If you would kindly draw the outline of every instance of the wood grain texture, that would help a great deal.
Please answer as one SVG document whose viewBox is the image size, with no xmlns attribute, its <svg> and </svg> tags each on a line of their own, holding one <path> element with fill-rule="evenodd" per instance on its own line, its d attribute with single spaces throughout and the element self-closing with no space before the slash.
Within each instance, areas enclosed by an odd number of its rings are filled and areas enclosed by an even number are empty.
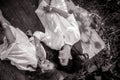
<svg viewBox="0 0 120 80">
<path fill-rule="evenodd" d="M 18 27 L 24 31 L 24 32 L 28 30 L 29 29 L 31 29 L 33 31 L 37 30 L 44 31 L 44 28 L 43 28 L 41 23 L 36 14 L 35 15 L 35 10 L 37 7 L 38 0 L 0 0 L 0 8 L 1 8 L 4 15 L 6 19 L 10 21 L 10 22 L 13 26 Z"/>
</svg>

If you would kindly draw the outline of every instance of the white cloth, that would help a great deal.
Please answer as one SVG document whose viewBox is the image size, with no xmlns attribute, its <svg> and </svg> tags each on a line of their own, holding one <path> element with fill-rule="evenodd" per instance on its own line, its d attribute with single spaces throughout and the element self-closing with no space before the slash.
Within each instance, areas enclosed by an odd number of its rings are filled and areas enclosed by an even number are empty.
<svg viewBox="0 0 120 80">
<path fill-rule="evenodd" d="M 38 41 L 35 41 L 35 37 L 32 37 L 28 40 L 34 45 L 36 44 L 37 45 L 37 48 L 36 49 L 38 48 L 39 50 L 36 51 L 37 52 L 37 55 L 39 58 L 46 59 L 47 56 L 46 56 L 46 52 L 43 46 L 38 39 Z M 39 41 L 39 42 L 38 41 Z"/>
<path fill-rule="evenodd" d="M 38 31 L 36 31 L 33 35 L 37 37 L 39 39 L 44 42 L 50 47 L 53 49 L 60 50 L 63 45 L 66 44 L 72 45 L 79 41 L 80 39 L 80 37 L 78 25 L 72 13 L 67 19 L 66 19 L 58 14 L 59 13 L 47 13 L 43 10 L 43 6 L 44 7 L 47 5 L 49 5 L 43 0 L 42 1 L 39 5 L 36 11 L 35 11 L 42 23 L 45 29 L 45 33 Z M 64 0 L 52 0 L 51 3 L 51 5 L 49 6 L 55 7 L 62 10 L 67 12 L 67 7 Z"/>
<path fill-rule="evenodd" d="M 35 46 L 31 43 L 30 42 L 28 38 L 25 34 L 25 33 L 20 30 L 19 28 L 15 28 L 11 26 L 10 27 L 12 32 L 15 38 L 16 39 L 14 43 L 12 43 L 8 48 L 7 42 L 8 41 L 4 40 L 4 44 L 2 45 L 0 45 L 2 48 L 0 50 L 0 58 L 1 60 L 8 59 L 10 60 L 12 65 L 15 65 L 18 69 L 23 70 L 35 71 L 33 70 L 35 69 L 31 68 L 33 67 L 36 68 L 37 66 L 38 59 L 37 59 L 36 55 L 36 51 Z M 32 67 L 28 67 L 31 66 L 32 66 Z"/>
<path fill-rule="evenodd" d="M 86 10 L 80 7 L 75 11 L 75 12 L 80 19 L 81 20 L 78 20 L 79 27 L 81 34 L 80 32 L 81 40 L 81 44 L 83 51 L 83 53 L 87 53 L 89 56 L 89 58 L 91 58 L 97 54 L 103 49 L 105 48 L 105 43 L 104 42 L 95 30 L 91 28 L 92 19 L 89 15 L 90 13 Z"/>
<path fill-rule="evenodd" d="M 105 48 L 105 43 L 104 42 L 97 33 L 94 29 L 89 28 L 88 31 L 90 31 L 89 35 L 85 34 L 87 33 L 82 33 L 81 36 L 81 40 L 82 40 L 81 44 L 83 49 L 83 53 L 87 53 L 89 56 L 89 58 L 91 58 L 97 54 L 103 49 Z M 86 42 L 87 41 L 89 42 Z"/>
</svg>

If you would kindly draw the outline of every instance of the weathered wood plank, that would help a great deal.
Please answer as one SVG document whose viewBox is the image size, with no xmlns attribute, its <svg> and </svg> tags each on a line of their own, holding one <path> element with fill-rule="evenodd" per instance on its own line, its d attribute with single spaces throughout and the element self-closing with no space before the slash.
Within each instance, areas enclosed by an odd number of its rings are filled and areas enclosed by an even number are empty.
<svg viewBox="0 0 120 80">
<path fill-rule="evenodd" d="M 35 13 L 36 6 L 34 5 L 37 4 L 38 0 L 0 0 L 1 5 L 0 6 L 2 10 L 4 15 L 10 22 L 13 26 L 18 27 L 24 31 L 28 30 L 29 29 L 34 30 L 32 31 L 39 30 L 44 31 L 44 28 L 43 28 L 41 23 L 36 14 Z"/>
</svg>

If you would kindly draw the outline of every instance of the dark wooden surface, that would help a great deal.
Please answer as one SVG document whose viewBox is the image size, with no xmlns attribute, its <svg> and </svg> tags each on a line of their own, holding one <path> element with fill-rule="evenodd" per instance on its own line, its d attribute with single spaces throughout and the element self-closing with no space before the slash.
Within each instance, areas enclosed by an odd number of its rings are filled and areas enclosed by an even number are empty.
<svg viewBox="0 0 120 80">
<path fill-rule="evenodd" d="M 2 11 L 6 19 L 10 21 L 10 22 L 13 26 L 18 27 L 24 31 L 24 32 L 29 29 L 33 30 L 31 31 L 39 30 L 44 31 L 44 28 L 43 28 L 41 23 L 36 14 L 35 15 L 35 10 L 37 7 L 38 0 L 0 0 L 0 9 L 2 9 Z"/>
</svg>

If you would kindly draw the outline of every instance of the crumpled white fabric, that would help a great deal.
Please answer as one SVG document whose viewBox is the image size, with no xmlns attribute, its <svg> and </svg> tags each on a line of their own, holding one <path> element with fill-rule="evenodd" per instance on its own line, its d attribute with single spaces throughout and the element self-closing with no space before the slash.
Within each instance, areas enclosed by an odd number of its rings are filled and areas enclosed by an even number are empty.
<svg viewBox="0 0 120 80">
<path fill-rule="evenodd" d="M 37 57 L 42 58 L 41 60 L 44 59 L 46 59 L 47 55 L 46 56 L 46 52 L 43 46 L 40 42 L 41 41 L 35 42 L 35 37 L 33 35 L 29 40 L 34 46 L 36 43 L 39 50 L 35 50 L 37 51 Z M 37 34 L 36 33 L 36 35 L 37 35 Z M 38 36 L 39 36 L 39 35 L 38 34 Z M 38 51 L 39 51 L 39 52 L 38 53 Z"/>
<path fill-rule="evenodd" d="M 97 54 L 102 50 L 105 48 L 105 43 L 94 29 L 91 28 L 92 19 L 89 15 L 90 13 L 86 10 L 80 7 L 76 10 L 78 11 L 76 12 L 79 18 L 80 16 L 81 20 L 82 21 L 77 21 L 79 25 L 79 27 L 81 34 L 80 32 L 81 38 L 81 44 L 83 51 L 83 53 L 87 53 L 89 56 L 89 58 L 91 58 Z M 83 31 L 83 29 L 85 30 L 87 31 Z"/>
<path fill-rule="evenodd" d="M 105 48 L 105 44 L 104 41 L 100 38 L 100 36 L 97 34 L 97 32 L 93 29 L 90 28 L 90 29 L 87 29 L 92 33 L 90 33 L 90 36 L 87 35 L 86 33 L 83 33 L 84 34 L 83 37 L 81 36 L 81 39 L 83 39 L 83 41 L 81 42 L 82 48 L 83 48 L 83 53 L 87 53 L 89 55 L 89 58 L 91 58 L 100 52 L 101 50 Z M 85 41 L 85 39 L 88 40 L 88 43 Z M 85 38 L 84 40 L 83 37 Z M 88 38 L 89 37 L 89 38 Z"/>
<path fill-rule="evenodd" d="M 53 49 L 60 50 L 63 45 L 66 44 L 72 45 L 79 41 L 80 37 L 78 25 L 72 13 L 67 19 L 66 19 L 58 14 L 59 13 L 47 13 L 43 10 L 43 6 L 44 7 L 47 5 L 49 5 L 43 0 L 42 1 L 39 5 L 36 11 L 35 11 L 37 15 L 42 23 L 45 29 L 45 33 L 43 33 L 39 31 L 35 32 L 34 35 L 34 36 L 38 37 L 38 39 L 42 40 L 44 42 L 50 47 Z M 64 0 L 52 0 L 51 3 L 51 5 L 49 6 L 55 7 L 62 10 L 67 12 L 67 7 Z"/>
<path fill-rule="evenodd" d="M 11 30 L 13 34 L 16 39 L 14 43 L 12 43 L 8 48 L 7 43 L 8 42 L 4 42 L 5 45 L 1 47 L 3 47 L 3 49 L 0 49 L 0 58 L 1 60 L 8 59 L 10 60 L 12 65 L 15 65 L 18 69 L 23 70 L 35 71 L 33 70 L 35 69 L 31 68 L 33 67 L 36 68 L 37 66 L 38 59 L 37 59 L 35 46 L 31 43 L 30 42 L 28 38 L 25 34 L 25 33 L 20 30 L 19 28 L 15 28 L 12 26 L 10 26 Z M 31 67 L 29 66 L 33 66 Z"/>
</svg>

